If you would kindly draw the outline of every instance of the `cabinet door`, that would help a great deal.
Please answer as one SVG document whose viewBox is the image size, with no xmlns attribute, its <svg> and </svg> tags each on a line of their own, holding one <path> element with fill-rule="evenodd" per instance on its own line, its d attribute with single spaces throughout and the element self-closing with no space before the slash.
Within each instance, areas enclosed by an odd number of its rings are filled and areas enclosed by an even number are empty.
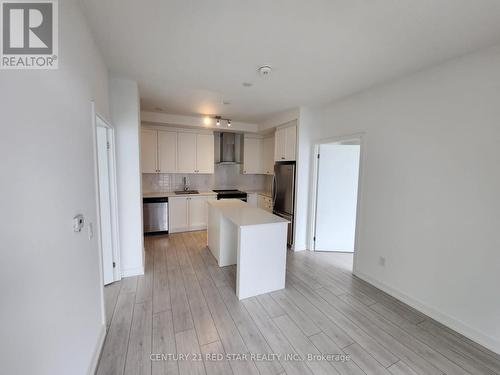
<svg viewBox="0 0 500 375">
<path fill-rule="evenodd" d="M 286 133 L 284 129 L 277 129 L 276 133 L 275 134 L 275 146 L 274 157 L 275 161 L 284 161 L 285 159 L 285 151 L 286 137 Z"/>
<path fill-rule="evenodd" d="M 141 165 L 142 173 L 158 173 L 157 162 L 157 130 L 143 129 L 141 132 Z"/>
<path fill-rule="evenodd" d="M 258 174 L 262 173 L 261 162 L 261 145 L 262 141 L 261 139 L 244 137 L 244 155 L 243 174 Z"/>
<path fill-rule="evenodd" d="M 258 207 L 270 212 L 272 212 L 273 209 L 272 204 L 272 199 L 266 196 L 260 195 L 259 193 L 258 198 Z"/>
<path fill-rule="evenodd" d="M 176 173 L 177 169 L 177 132 L 163 131 L 159 130 L 158 133 L 158 170 L 162 173 Z"/>
<path fill-rule="evenodd" d="M 274 137 L 268 137 L 263 139 L 262 161 L 263 173 L 269 175 L 273 175 L 274 169 Z"/>
<path fill-rule="evenodd" d="M 194 196 L 189 198 L 189 219 L 190 223 L 189 228 L 191 230 L 201 230 L 207 228 L 208 214 L 208 207 L 207 205 L 208 197 L 204 196 Z"/>
<path fill-rule="evenodd" d="M 289 160 L 292 161 L 296 160 L 296 131 L 297 127 L 295 126 L 291 126 L 284 129 L 285 131 L 285 139 L 286 139 L 284 152 L 285 160 Z"/>
<path fill-rule="evenodd" d="M 256 207 L 258 206 L 257 201 L 257 193 L 251 193 L 247 194 L 247 203 L 252 206 Z"/>
<path fill-rule="evenodd" d="M 188 133 L 178 132 L 178 148 L 177 169 L 178 173 L 195 173 L 196 167 L 196 152 L 197 134 L 192 133 Z"/>
<path fill-rule="evenodd" d="M 188 197 L 170 197 L 168 202 L 169 208 L 169 232 L 172 233 L 185 231 L 189 229 L 188 204 Z"/>
<path fill-rule="evenodd" d="M 197 141 L 196 150 L 196 164 L 195 173 L 214 173 L 214 134 L 196 134 Z"/>
</svg>

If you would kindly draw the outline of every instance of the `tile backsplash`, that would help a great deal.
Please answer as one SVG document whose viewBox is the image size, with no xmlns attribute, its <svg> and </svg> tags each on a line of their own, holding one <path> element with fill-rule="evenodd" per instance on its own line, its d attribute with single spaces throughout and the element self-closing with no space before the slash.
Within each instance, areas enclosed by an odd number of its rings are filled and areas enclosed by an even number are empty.
<svg viewBox="0 0 500 375">
<path fill-rule="evenodd" d="M 204 191 L 220 188 L 235 188 L 243 190 L 270 190 L 272 181 L 272 176 L 260 175 L 245 175 L 240 173 L 241 165 L 215 165 L 214 174 L 142 174 L 142 188 L 144 193 L 157 192 L 168 192 L 183 189 L 183 177 L 188 177 L 189 188 Z"/>
</svg>

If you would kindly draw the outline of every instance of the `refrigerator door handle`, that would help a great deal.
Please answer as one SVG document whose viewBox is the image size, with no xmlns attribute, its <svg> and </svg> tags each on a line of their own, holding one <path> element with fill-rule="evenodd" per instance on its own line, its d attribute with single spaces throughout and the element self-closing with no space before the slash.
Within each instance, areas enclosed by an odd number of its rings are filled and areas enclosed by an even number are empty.
<svg viewBox="0 0 500 375">
<path fill-rule="evenodd" d="M 272 191 L 272 197 L 273 209 L 275 204 L 276 199 L 277 189 L 277 181 L 276 174 L 273 174 Z"/>
</svg>

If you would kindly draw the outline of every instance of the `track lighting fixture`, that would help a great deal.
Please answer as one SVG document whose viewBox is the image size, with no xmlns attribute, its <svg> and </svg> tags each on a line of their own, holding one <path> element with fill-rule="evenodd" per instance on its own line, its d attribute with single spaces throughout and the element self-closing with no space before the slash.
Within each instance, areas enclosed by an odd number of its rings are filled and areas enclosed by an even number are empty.
<svg viewBox="0 0 500 375">
<path fill-rule="evenodd" d="M 224 118 L 220 116 L 215 116 L 213 117 L 216 121 L 216 126 L 218 126 L 218 128 L 221 124 L 221 120 L 226 121 L 227 125 L 227 127 L 231 127 L 232 124 L 231 119 Z"/>
</svg>

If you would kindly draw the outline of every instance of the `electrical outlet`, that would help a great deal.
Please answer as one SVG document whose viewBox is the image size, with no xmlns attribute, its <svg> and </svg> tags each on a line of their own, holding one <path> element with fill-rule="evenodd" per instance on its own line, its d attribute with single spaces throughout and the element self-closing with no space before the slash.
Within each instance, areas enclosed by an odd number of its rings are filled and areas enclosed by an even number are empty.
<svg viewBox="0 0 500 375">
<path fill-rule="evenodd" d="M 386 262 L 386 258 L 381 256 L 380 258 L 379 256 L 379 265 L 383 267 L 385 267 Z"/>
</svg>

